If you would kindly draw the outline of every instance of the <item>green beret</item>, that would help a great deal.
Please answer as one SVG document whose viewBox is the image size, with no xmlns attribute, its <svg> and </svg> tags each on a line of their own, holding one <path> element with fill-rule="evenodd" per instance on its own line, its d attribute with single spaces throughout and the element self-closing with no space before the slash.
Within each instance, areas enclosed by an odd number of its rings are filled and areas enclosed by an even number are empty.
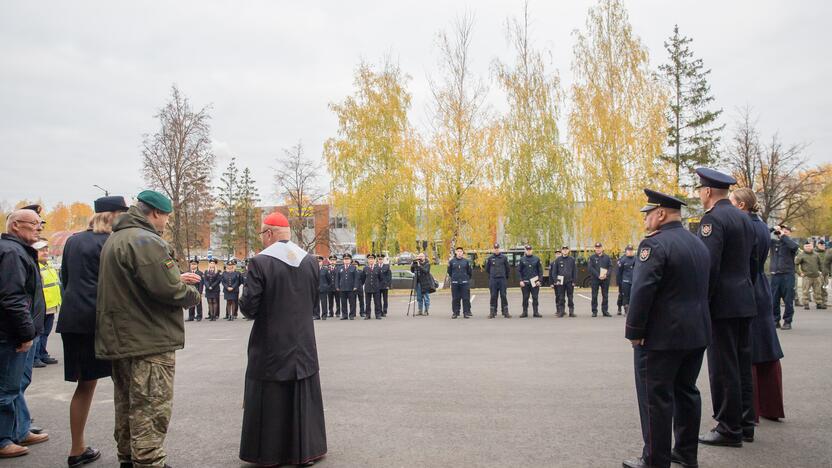
<svg viewBox="0 0 832 468">
<path fill-rule="evenodd" d="M 164 213 L 171 213 L 173 210 L 172 204 L 169 198 L 158 192 L 150 190 L 144 190 L 137 197 L 138 200 Z"/>
</svg>

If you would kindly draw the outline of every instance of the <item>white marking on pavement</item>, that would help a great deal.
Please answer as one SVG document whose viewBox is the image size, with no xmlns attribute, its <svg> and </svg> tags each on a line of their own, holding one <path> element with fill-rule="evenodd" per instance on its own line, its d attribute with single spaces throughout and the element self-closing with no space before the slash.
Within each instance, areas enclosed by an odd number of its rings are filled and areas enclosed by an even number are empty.
<svg viewBox="0 0 832 468">
<path fill-rule="evenodd" d="M 582 294 L 577 294 L 578 296 L 591 301 L 591 298 L 586 296 Z"/>
<path fill-rule="evenodd" d="M 474 299 L 478 296 L 474 295 L 470 298 L 470 302 L 473 303 Z"/>
</svg>

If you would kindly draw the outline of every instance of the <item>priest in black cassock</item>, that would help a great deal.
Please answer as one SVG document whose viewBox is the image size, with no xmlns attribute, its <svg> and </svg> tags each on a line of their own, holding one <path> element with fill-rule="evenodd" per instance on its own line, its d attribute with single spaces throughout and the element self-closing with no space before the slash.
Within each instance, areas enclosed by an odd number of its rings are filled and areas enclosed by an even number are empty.
<svg viewBox="0 0 832 468">
<path fill-rule="evenodd" d="M 248 364 L 245 379 L 244 402 L 240 457 L 244 461 L 261 465 L 311 465 L 327 453 L 325 425 L 312 311 L 318 298 L 318 266 L 315 258 L 290 241 L 289 225 L 285 216 L 275 212 L 265 217 L 261 230 L 261 236 L 265 249 L 249 261 L 246 286 L 240 300 L 240 310 L 247 317 L 254 320 L 248 347 Z"/>
</svg>

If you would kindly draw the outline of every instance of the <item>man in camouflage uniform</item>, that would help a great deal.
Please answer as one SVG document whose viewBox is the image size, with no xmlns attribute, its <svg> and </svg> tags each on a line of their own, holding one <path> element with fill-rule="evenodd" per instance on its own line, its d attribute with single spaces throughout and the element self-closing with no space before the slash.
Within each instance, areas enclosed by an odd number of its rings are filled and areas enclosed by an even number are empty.
<svg viewBox="0 0 832 468">
<path fill-rule="evenodd" d="M 175 350 L 184 348 L 184 320 L 182 310 L 200 302 L 200 293 L 191 285 L 199 283 L 199 276 L 190 272 L 181 274 L 169 246 L 160 236 L 173 209 L 170 200 L 157 192 L 145 191 L 137 195 L 138 202 L 113 223 L 113 232 L 101 251 L 96 322 L 96 357 L 113 361 L 115 421 L 114 435 L 122 468 L 167 467 L 163 445 L 171 414 L 175 359 Z"/>
<path fill-rule="evenodd" d="M 796 270 L 797 274 L 802 278 L 802 302 L 804 309 L 810 309 L 809 303 L 811 299 L 810 292 L 811 290 L 818 309 L 824 308 L 820 305 L 821 293 L 821 260 L 819 255 L 814 250 L 812 240 L 808 240 L 804 245 L 804 250 L 801 255 L 797 256 L 795 260 Z"/>
<path fill-rule="evenodd" d="M 820 290 L 821 292 L 820 299 L 817 303 L 817 307 L 820 309 L 826 309 L 826 306 L 828 298 L 828 286 L 830 271 L 832 264 L 832 251 L 827 250 L 827 246 L 825 241 L 819 240 L 817 244 L 817 253 L 821 261 L 821 281 Z"/>
</svg>

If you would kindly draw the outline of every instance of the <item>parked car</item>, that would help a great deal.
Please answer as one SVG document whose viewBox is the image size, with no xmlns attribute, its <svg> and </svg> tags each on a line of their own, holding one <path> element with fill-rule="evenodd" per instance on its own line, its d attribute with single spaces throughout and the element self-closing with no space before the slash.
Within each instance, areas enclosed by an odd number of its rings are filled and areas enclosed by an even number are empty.
<svg viewBox="0 0 832 468">
<path fill-rule="evenodd" d="M 415 255 L 409 252 L 401 252 L 398 256 L 396 262 L 397 265 L 410 265 L 415 259 Z"/>
<path fill-rule="evenodd" d="M 415 274 L 409 271 L 403 270 L 392 270 L 392 289 L 411 289 L 414 285 L 414 280 Z"/>
<path fill-rule="evenodd" d="M 356 264 L 358 266 L 366 266 L 367 264 L 367 259 L 366 255 L 362 254 L 356 254 L 352 255 L 352 262 Z"/>
</svg>

